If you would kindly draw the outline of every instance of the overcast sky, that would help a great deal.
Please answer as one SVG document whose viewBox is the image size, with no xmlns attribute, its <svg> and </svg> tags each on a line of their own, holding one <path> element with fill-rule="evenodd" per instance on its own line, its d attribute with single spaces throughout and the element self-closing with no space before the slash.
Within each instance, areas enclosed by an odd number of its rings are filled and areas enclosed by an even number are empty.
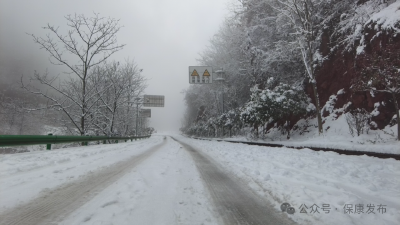
<svg viewBox="0 0 400 225">
<path fill-rule="evenodd" d="M 117 35 L 119 44 L 127 44 L 123 50 L 112 56 L 112 60 L 123 61 L 128 58 L 133 59 L 143 71 L 143 75 L 149 79 L 146 94 L 157 95 L 165 95 L 165 108 L 152 108 L 151 126 L 155 127 L 157 131 L 175 130 L 179 129 L 185 107 L 181 90 L 188 88 L 188 67 L 197 65 L 198 54 L 203 51 L 211 37 L 217 32 L 228 12 L 228 3 L 233 0 L 78 0 L 0 0 L 0 59 L 4 65 L 9 59 L 16 60 L 25 66 L 21 72 L 28 76 L 35 70 L 43 72 L 47 67 L 51 73 L 61 73 L 53 66 L 48 64 L 48 54 L 33 43 L 32 38 L 26 34 L 27 32 L 43 37 L 47 32 L 41 28 L 47 24 L 65 27 L 66 23 L 64 16 L 75 13 L 90 16 L 95 12 L 102 16 L 120 19 L 120 23 L 123 27 Z"/>
</svg>

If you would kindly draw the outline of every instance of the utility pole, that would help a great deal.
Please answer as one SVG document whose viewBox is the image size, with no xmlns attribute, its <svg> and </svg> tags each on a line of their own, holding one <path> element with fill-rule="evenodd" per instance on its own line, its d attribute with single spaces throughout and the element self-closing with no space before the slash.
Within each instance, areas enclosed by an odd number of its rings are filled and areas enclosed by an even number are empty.
<svg viewBox="0 0 400 225">
<path fill-rule="evenodd" d="M 136 116 L 136 128 L 135 135 L 139 137 L 139 125 L 142 132 L 143 128 L 143 118 L 141 117 L 146 117 L 150 118 L 151 117 L 151 113 L 150 109 L 145 109 L 143 112 L 139 111 L 139 105 L 141 105 L 144 107 L 164 107 L 165 97 L 166 96 L 160 95 L 145 95 L 142 97 L 136 97 L 134 101 L 131 103 L 136 104 L 137 109 Z M 139 114 L 143 114 L 140 117 Z M 140 125 L 139 122 L 139 117 L 140 119 Z M 142 133 L 141 131 L 140 134 Z"/>
<path fill-rule="evenodd" d="M 225 71 L 224 73 L 223 68 L 220 69 L 222 70 L 218 70 L 214 72 L 217 74 L 217 78 L 214 80 L 219 82 L 220 87 L 221 103 L 222 101 L 221 108 L 222 114 L 224 114 L 224 100 L 223 85 L 224 80 L 225 82 L 224 74 L 225 76 Z M 222 137 L 224 134 L 224 126 L 222 126 Z"/>
<path fill-rule="evenodd" d="M 192 84 L 212 84 L 214 80 L 213 77 L 213 68 L 210 66 L 189 66 L 189 83 Z M 223 105 L 222 107 L 222 112 L 223 110 Z M 216 131 L 218 132 L 218 128 Z"/>
<path fill-rule="evenodd" d="M 224 76 L 225 74 L 225 70 L 224 72 L 222 67 L 221 70 L 218 70 L 214 72 L 217 74 L 217 78 L 214 80 L 217 81 L 220 83 L 220 92 L 222 104 L 221 103 L 222 115 L 224 112 L 224 98 L 223 87 L 223 83 L 225 80 Z"/>
<path fill-rule="evenodd" d="M 138 135 L 138 126 L 139 110 L 139 105 L 141 102 L 140 103 L 141 98 L 137 97 L 135 100 L 137 101 L 135 102 L 137 107 L 136 119 L 135 123 L 136 121 L 136 127 L 135 132 L 136 138 Z"/>
</svg>

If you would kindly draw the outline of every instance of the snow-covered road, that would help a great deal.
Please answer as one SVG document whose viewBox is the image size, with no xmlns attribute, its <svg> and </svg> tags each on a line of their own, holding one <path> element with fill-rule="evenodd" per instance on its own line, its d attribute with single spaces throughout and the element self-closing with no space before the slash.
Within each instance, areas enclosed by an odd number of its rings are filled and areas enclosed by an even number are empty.
<svg viewBox="0 0 400 225">
<path fill-rule="evenodd" d="M 53 224 L 53 222 L 57 220 L 62 221 L 62 218 L 74 211 L 86 202 L 91 200 L 95 195 L 101 192 L 112 183 L 118 181 L 119 178 L 153 154 L 157 150 L 165 143 L 157 145 L 141 154 L 99 170 L 88 174 L 72 182 L 68 182 L 54 189 L 48 190 L 41 194 L 40 197 L 33 200 L 27 204 L 25 204 L 6 212 L 1 216 L 3 219 L 0 224 Z"/>
<path fill-rule="evenodd" d="M 190 156 L 176 141 L 160 136 L 156 136 L 149 139 L 131 143 L 83 147 L 43 152 L 35 152 L 1 156 L 0 199 L 1 199 L 0 224 L 222 224 L 217 214 L 215 214 L 199 174 Z M 164 143 L 158 150 L 154 146 Z"/>
<path fill-rule="evenodd" d="M 167 144 L 146 160 L 137 166 L 130 172 L 106 189 L 92 200 L 63 220 L 62 225 L 77 224 L 104 224 L 139 225 L 152 224 L 156 225 L 189 224 L 221 224 L 209 200 L 209 195 L 204 187 L 199 173 L 190 157 L 180 145 L 167 137 Z"/>
<path fill-rule="evenodd" d="M 288 218 L 286 214 L 275 210 L 267 200 L 262 198 L 253 192 L 251 190 L 248 185 L 229 172 L 220 167 L 218 162 L 216 162 L 200 151 L 185 143 L 183 143 L 178 140 L 191 155 L 209 192 L 217 209 L 219 214 L 223 220 L 225 224 L 258 225 L 268 225 L 283 224 L 289 225 L 291 224 L 296 224 Z"/>
<path fill-rule="evenodd" d="M 0 224 L 14 224 L 5 220 L 6 216 L 14 217 L 18 211 L 21 224 L 56 224 L 109 224 L 226 224 L 252 222 L 258 222 L 253 217 L 261 218 L 262 211 L 257 205 L 265 207 L 265 215 L 271 214 L 280 219 L 287 217 L 301 224 L 397 224 L 400 220 L 400 162 L 395 160 L 360 156 L 346 156 L 338 154 L 280 148 L 270 148 L 212 141 L 201 141 L 173 135 L 181 144 L 168 137 L 156 136 L 140 141 L 108 145 L 96 145 L 83 147 L 5 155 L 0 155 Z M 57 199 L 58 193 L 64 193 L 70 188 L 66 201 L 49 208 L 39 206 L 48 199 Z M 297 211 L 292 215 L 280 211 L 280 205 L 284 202 L 289 202 Z M 307 206 L 306 213 L 300 213 L 301 205 Z M 218 184 L 213 179 L 223 180 L 223 189 Z M 373 212 L 366 206 L 371 204 L 375 207 Z M 73 186 L 80 183 L 84 186 Z"/>
<path fill-rule="evenodd" d="M 133 156 L 141 154 L 149 148 L 162 142 L 162 137 L 155 138 L 113 145 L 96 145 L 84 147 L 68 148 L 49 151 L 39 151 L 16 154 L 0 155 L 0 213 L 6 210 L 28 202 L 42 193 L 65 183 L 71 182 L 78 179 L 83 176 L 91 173 Z"/>
</svg>

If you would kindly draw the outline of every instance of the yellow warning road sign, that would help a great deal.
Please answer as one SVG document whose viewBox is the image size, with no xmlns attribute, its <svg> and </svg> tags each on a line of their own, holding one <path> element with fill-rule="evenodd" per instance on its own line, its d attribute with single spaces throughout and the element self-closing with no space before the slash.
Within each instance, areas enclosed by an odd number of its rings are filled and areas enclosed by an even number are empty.
<svg viewBox="0 0 400 225">
<path fill-rule="evenodd" d="M 193 76 L 199 76 L 199 75 L 196 70 L 197 69 L 193 70 L 192 74 L 190 75 Z"/>
<path fill-rule="evenodd" d="M 207 69 L 206 69 L 204 73 L 203 72 L 203 76 L 210 76 L 210 75 Z"/>
<path fill-rule="evenodd" d="M 213 81 L 213 71 L 212 67 L 208 66 L 189 66 L 188 77 L 189 75 L 189 83 L 192 84 L 211 84 Z"/>
</svg>

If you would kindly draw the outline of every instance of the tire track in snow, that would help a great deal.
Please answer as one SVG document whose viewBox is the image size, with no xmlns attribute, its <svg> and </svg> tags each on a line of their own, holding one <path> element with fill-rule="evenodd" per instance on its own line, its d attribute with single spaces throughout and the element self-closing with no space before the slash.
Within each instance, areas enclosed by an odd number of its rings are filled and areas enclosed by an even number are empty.
<svg viewBox="0 0 400 225">
<path fill-rule="evenodd" d="M 172 138 L 183 146 L 191 155 L 207 187 L 210 192 L 218 212 L 223 219 L 225 224 L 233 225 L 234 224 L 260 225 L 291 224 L 296 224 L 284 213 L 278 212 L 267 202 L 249 190 L 249 188 L 245 185 L 233 178 L 232 178 L 220 169 L 214 161 L 193 148 L 189 145 Z"/>
<path fill-rule="evenodd" d="M 91 199 L 98 193 L 117 180 L 134 167 L 146 159 L 163 146 L 166 142 L 166 139 L 163 142 L 154 146 L 148 150 L 138 155 L 132 157 L 124 161 L 119 162 L 112 165 L 99 171 L 93 172 L 81 178 L 74 182 L 64 184 L 54 189 L 47 191 L 35 199 L 25 204 L 6 211 L 0 215 L 0 225 L 19 225 L 52 224 L 57 224 L 67 215 L 78 208 Z"/>
</svg>

